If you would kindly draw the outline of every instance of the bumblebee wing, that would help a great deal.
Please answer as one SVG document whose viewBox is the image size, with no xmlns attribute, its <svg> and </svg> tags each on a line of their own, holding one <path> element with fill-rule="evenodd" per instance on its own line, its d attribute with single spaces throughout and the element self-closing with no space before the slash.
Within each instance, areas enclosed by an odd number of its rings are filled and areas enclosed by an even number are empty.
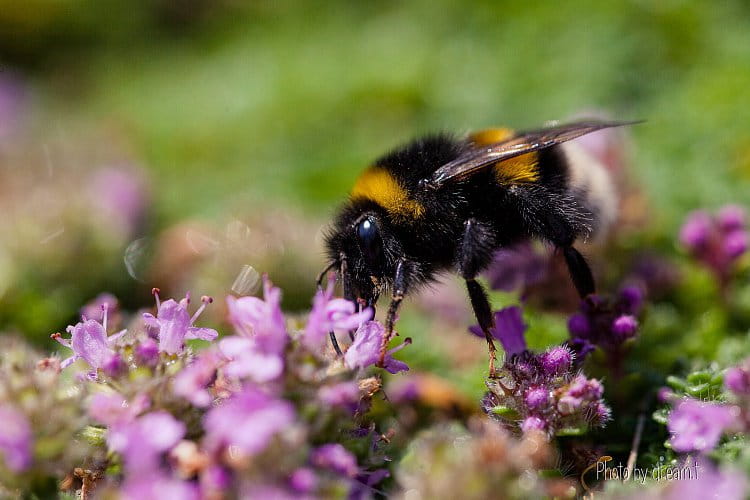
<svg viewBox="0 0 750 500">
<path fill-rule="evenodd" d="M 427 183 L 431 188 L 437 188 L 449 181 L 463 179 L 487 167 L 511 158 L 550 147 L 602 129 L 640 123 L 636 121 L 624 122 L 614 122 L 591 120 L 561 125 L 533 131 L 522 132 L 507 140 L 481 147 L 470 149 L 454 160 L 437 169 Z"/>
</svg>

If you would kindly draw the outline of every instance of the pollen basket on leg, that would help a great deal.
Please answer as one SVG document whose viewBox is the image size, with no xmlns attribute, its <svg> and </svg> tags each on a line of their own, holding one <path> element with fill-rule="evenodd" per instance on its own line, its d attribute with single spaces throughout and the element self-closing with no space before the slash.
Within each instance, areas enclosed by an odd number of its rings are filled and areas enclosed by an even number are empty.
<svg viewBox="0 0 750 500">
<path fill-rule="evenodd" d="M 351 192 L 351 199 L 365 199 L 373 201 L 380 205 L 392 216 L 402 218 L 419 218 L 424 212 L 424 207 L 418 202 L 410 198 L 407 191 L 385 168 L 373 166 L 366 169 L 357 180 Z"/>
</svg>

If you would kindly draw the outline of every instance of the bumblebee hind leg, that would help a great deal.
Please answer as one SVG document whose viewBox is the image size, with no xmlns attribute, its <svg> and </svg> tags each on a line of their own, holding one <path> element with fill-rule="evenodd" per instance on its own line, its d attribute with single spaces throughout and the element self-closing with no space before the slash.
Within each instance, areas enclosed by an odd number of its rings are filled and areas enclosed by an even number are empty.
<svg viewBox="0 0 750 500">
<path fill-rule="evenodd" d="M 595 282 L 590 267 L 581 253 L 571 246 L 561 247 L 570 275 L 572 280 L 581 298 L 583 298 L 595 292 Z"/>
<path fill-rule="evenodd" d="M 494 326 L 494 321 L 489 300 L 485 288 L 474 278 L 490 263 L 496 245 L 494 234 L 491 228 L 474 219 L 470 219 L 464 223 L 464 235 L 457 259 L 457 263 L 461 276 L 465 279 L 467 290 L 474 313 L 487 341 L 489 358 L 489 376 L 493 379 L 496 375 L 495 365 L 497 360 L 496 348 L 490 331 Z"/>
</svg>

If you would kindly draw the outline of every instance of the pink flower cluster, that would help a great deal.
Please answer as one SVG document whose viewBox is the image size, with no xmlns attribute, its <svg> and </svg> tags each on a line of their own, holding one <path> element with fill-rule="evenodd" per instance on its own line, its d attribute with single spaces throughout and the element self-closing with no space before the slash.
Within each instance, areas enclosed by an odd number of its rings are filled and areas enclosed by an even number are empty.
<svg viewBox="0 0 750 500">
<path fill-rule="evenodd" d="M 272 452 L 271 443 L 295 446 L 296 434 L 311 432 L 295 401 L 300 396 L 290 397 L 289 380 L 311 375 L 310 370 L 319 370 L 322 381 L 328 372 L 349 373 L 353 380 L 332 379 L 311 396 L 328 411 L 343 411 L 346 415 L 366 408 L 356 378 L 378 362 L 384 327 L 372 319 L 372 310 L 357 311 L 351 302 L 333 297 L 333 283 L 316 294 L 306 326 L 301 332 L 290 332 L 281 309 L 281 291 L 264 279 L 264 297 L 227 297 L 229 319 L 236 332 L 194 354 L 185 342 L 190 339 L 217 340 L 217 330 L 194 325 L 212 299 L 205 296 L 192 316 L 188 311 L 191 298 L 162 300 L 155 288 L 156 314 L 143 313 L 142 331 L 108 333 L 109 302 L 105 296 L 96 306 L 101 313 L 100 321 L 83 316 L 82 321 L 68 328 L 70 339 L 57 334 L 51 336 L 74 353 L 60 364 L 64 369 L 80 359 L 89 365 L 88 376 L 80 380 L 94 385 L 97 392 L 90 400 L 88 412 L 93 422 L 104 427 L 107 447 L 121 458 L 124 473 L 120 491 L 128 498 L 169 494 L 181 498 L 202 498 L 217 492 L 250 494 L 261 486 L 244 480 L 241 472 L 253 458 Z M 272 481 L 262 487 L 278 496 L 315 493 L 325 478 L 340 478 L 355 490 L 372 485 L 373 478 L 383 479 L 379 472 L 362 470 L 355 455 L 339 444 L 329 443 L 307 451 L 308 457 L 281 483 Z M 0 408 L 6 422 L 17 422 L 14 440 L 0 438 L 0 449 L 10 467 L 28 468 L 32 438 L 24 431 L 29 425 L 13 408 Z M 329 332 L 337 334 L 354 331 L 353 340 L 342 357 L 333 357 L 326 349 Z M 392 357 L 408 341 L 387 353 L 384 368 L 392 373 L 408 370 L 408 366 Z M 145 369 L 154 378 L 145 385 L 133 384 L 132 376 L 142 376 Z M 158 374 L 171 372 L 166 378 Z"/>
<path fill-rule="evenodd" d="M 506 352 L 505 362 L 496 379 L 489 379 L 487 383 L 489 390 L 481 403 L 485 411 L 511 427 L 519 427 L 522 432 L 542 431 L 551 436 L 564 433 L 583 433 L 590 427 L 602 427 L 610 418 L 610 410 L 603 400 L 603 386 L 597 379 L 589 379 L 577 372 L 574 363 L 575 354 L 566 346 L 553 347 L 540 354 L 535 354 L 527 350 L 524 334 L 526 328 L 522 320 L 520 308 L 514 306 L 495 312 L 495 326 L 492 332 L 493 336 L 500 340 Z M 478 335 L 478 327 L 472 327 L 472 332 Z"/>
<path fill-rule="evenodd" d="M 746 220 L 746 213 L 743 207 L 735 205 L 723 206 L 714 217 L 706 211 L 696 211 L 689 214 L 680 231 L 680 241 L 690 254 L 714 273 L 723 285 L 729 279 L 735 262 L 747 252 L 750 241 Z"/>
</svg>

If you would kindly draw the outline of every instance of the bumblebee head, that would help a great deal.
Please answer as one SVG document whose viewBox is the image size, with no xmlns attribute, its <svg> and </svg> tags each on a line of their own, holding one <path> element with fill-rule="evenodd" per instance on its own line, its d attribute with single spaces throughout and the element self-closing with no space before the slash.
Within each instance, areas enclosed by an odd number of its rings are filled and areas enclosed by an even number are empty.
<svg viewBox="0 0 750 500">
<path fill-rule="evenodd" d="M 327 238 L 326 244 L 332 268 L 336 268 L 342 281 L 345 298 L 365 306 L 374 306 L 381 292 L 390 280 L 393 259 L 389 257 L 398 246 L 398 242 L 394 236 L 387 219 L 376 210 L 356 210 L 350 206 L 342 210 Z"/>
</svg>

